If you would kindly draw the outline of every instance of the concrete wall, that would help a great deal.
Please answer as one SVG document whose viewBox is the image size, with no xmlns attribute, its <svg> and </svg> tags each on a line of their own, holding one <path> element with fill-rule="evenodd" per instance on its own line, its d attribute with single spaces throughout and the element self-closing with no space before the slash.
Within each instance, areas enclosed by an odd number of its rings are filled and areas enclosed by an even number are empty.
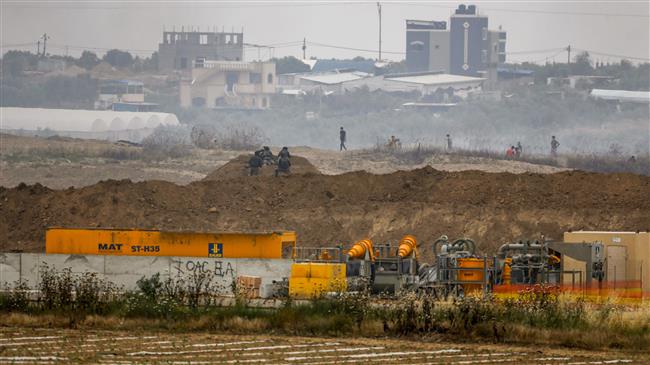
<svg viewBox="0 0 650 365">
<path fill-rule="evenodd" d="M 288 259 L 224 259 L 180 257 L 147 257 L 125 256 L 71 255 L 20 253 L 0 253 L 0 289 L 13 286 L 16 281 L 24 281 L 32 288 L 37 288 L 40 281 L 40 272 L 45 264 L 58 270 L 69 268 L 75 273 L 94 272 L 98 273 L 105 279 L 126 290 L 133 290 L 137 288 L 136 282 L 144 276 L 149 277 L 159 272 L 163 280 L 169 277 L 189 279 L 195 273 L 200 272 L 213 276 L 212 284 L 228 291 L 233 280 L 240 276 L 256 276 L 262 279 L 260 290 L 261 297 L 268 297 L 272 295 L 273 281 L 280 281 L 290 276 L 292 260 Z"/>
<path fill-rule="evenodd" d="M 429 71 L 442 71 L 445 73 L 450 73 L 450 35 L 449 31 L 432 31 L 430 34 L 429 57 Z"/>
<path fill-rule="evenodd" d="M 199 39 L 199 33 L 195 32 L 190 32 L 184 33 L 165 32 L 163 35 L 163 43 L 159 43 L 158 58 L 158 67 L 160 71 L 170 71 L 176 69 L 182 69 L 180 60 L 184 59 L 185 65 L 184 69 L 190 69 L 193 62 L 198 58 L 204 58 L 208 60 L 219 60 L 242 61 L 244 56 L 243 45 L 243 33 L 201 33 L 207 36 L 207 44 L 200 44 Z M 168 33 L 172 35 L 177 34 L 182 38 L 177 41 L 165 42 L 165 38 Z M 236 37 L 236 42 L 230 42 L 224 37 Z M 189 36 L 187 40 L 182 39 L 185 35 Z"/>
<path fill-rule="evenodd" d="M 430 43 L 430 39 L 431 31 L 419 29 L 417 30 L 407 30 L 406 37 L 406 65 L 409 72 L 416 72 L 429 71 Z"/>
<path fill-rule="evenodd" d="M 487 37 L 488 18 L 484 16 L 470 15 L 462 15 L 454 14 L 450 20 L 450 70 L 452 74 L 472 76 L 480 76 L 479 71 L 485 70 L 486 62 L 482 60 L 482 52 L 486 51 Z M 484 31 L 486 36 L 484 40 Z"/>
</svg>

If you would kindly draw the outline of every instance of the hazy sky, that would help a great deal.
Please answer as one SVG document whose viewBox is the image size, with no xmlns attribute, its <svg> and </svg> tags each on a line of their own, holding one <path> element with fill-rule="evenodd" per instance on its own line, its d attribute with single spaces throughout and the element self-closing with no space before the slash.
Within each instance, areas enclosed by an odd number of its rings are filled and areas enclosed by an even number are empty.
<svg viewBox="0 0 650 365">
<path fill-rule="evenodd" d="M 301 41 L 304 37 L 310 42 L 373 50 L 377 50 L 378 20 L 376 3 L 364 1 L 329 2 L 303 1 L 297 2 L 195 1 L 1 1 L 1 28 L 0 41 L 3 53 L 12 48 L 35 50 L 37 40 L 45 31 L 50 36 L 48 52 L 62 54 L 67 50 L 70 55 L 79 55 L 82 48 L 93 47 L 99 55 L 109 48 L 136 50 L 138 54 L 145 56 L 157 49 L 164 25 L 167 29 L 193 26 L 205 30 L 214 27 L 239 30 L 244 29 L 244 42 L 259 44 L 283 44 Z M 465 4 L 477 4 L 479 12 L 489 16 L 489 27 L 495 30 L 500 24 L 508 33 L 507 52 L 546 51 L 541 53 L 522 53 L 508 54 L 508 61 L 542 61 L 554 55 L 556 60 L 566 62 L 566 52 L 557 49 L 570 44 L 575 48 L 610 54 L 650 59 L 650 1 L 473 1 Z M 418 1 L 382 2 L 383 51 L 405 52 L 405 19 L 446 20 L 460 2 Z M 377 58 L 376 52 L 365 52 L 308 45 L 307 56 L 321 58 L 363 56 Z M 291 44 L 260 52 L 262 57 L 291 55 L 301 57 L 300 44 Z M 258 58 L 258 49 L 246 47 L 246 60 Z M 385 59 L 402 60 L 403 54 L 383 53 Z M 615 61 L 619 57 L 594 55 L 595 59 Z"/>
</svg>

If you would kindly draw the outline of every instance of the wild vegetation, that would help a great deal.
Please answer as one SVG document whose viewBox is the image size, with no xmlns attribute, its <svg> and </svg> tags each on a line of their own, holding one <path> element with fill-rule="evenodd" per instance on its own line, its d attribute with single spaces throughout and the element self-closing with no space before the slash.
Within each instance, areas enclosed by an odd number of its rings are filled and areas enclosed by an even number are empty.
<svg viewBox="0 0 650 365">
<path fill-rule="evenodd" d="M 341 125 L 347 130 L 348 149 L 368 148 L 387 141 L 392 136 L 399 138 L 404 146 L 430 146 L 440 148 L 446 147 L 445 134 L 451 134 L 454 147 L 467 150 L 484 150 L 496 155 L 504 154 L 507 148 L 521 141 L 526 155 L 549 156 L 551 135 L 555 135 L 560 142 L 559 154 L 606 156 L 614 153 L 629 159 L 632 155 L 643 156 L 649 153 L 650 138 L 647 123 L 650 115 L 646 105 L 624 105 L 621 111 L 611 104 L 588 99 L 584 93 L 548 94 L 546 87 L 524 88 L 513 90 L 511 96 L 500 101 L 480 100 L 459 104 L 450 111 L 437 113 L 427 110 L 405 109 L 401 104 L 412 99 L 413 95 L 398 95 L 360 90 L 341 96 L 329 96 L 309 95 L 300 100 L 279 96 L 272 101 L 272 109 L 264 112 L 230 112 L 196 109 L 168 109 L 185 122 L 194 126 L 210 125 L 221 131 L 234 124 L 243 129 L 257 129 L 266 136 L 270 144 L 280 146 L 309 146 L 332 149 L 338 148 L 338 130 Z M 317 116 L 312 119 L 307 117 L 310 113 Z"/>
<path fill-rule="evenodd" d="M 617 63 L 606 63 L 598 61 L 594 61 L 588 52 L 581 52 L 575 56 L 572 63 L 548 63 L 544 65 L 540 65 L 529 63 L 520 64 L 521 68 L 532 70 L 535 72 L 535 82 L 539 84 L 545 84 L 548 77 L 565 77 L 571 75 L 584 75 L 607 76 L 620 80 L 617 84 L 604 85 L 603 88 L 613 88 L 625 90 L 639 90 L 650 91 L 650 63 L 643 63 L 636 65 L 629 61 L 624 59 Z"/>
<path fill-rule="evenodd" d="M 161 279 L 158 275 L 140 280 L 136 291 L 125 292 L 92 274 L 73 274 L 66 270 L 58 272 L 46 267 L 36 301 L 30 300 L 28 288 L 24 283 L 19 283 L 0 294 L 0 313 L 25 313 L 31 316 L 54 316 L 68 319 L 50 322 L 65 326 L 86 326 L 115 329 L 126 329 L 130 327 L 188 331 L 216 330 L 237 333 L 274 333 L 292 335 L 343 336 L 407 336 L 440 335 L 456 340 L 473 340 L 494 342 L 551 344 L 592 349 L 601 348 L 619 348 L 644 351 L 650 350 L 650 311 L 641 307 L 630 313 L 628 307 L 607 302 L 598 304 L 563 297 L 547 287 L 536 287 L 510 299 L 471 296 L 442 301 L 426 294 L 404 293 L 393 300 L 378 299 L 365 292 L 348 293 L 297 302 L 285 298 L 280 307 L 271 309 L 252 306 L 244 293 L 234 284 L 229 288 L 215 288 L 209 277 L 200 275 L 183 280 Z M 219 298 L 228 293 L 234 300 L 231 306 L 220 306 Z M 92 320 L 94 315 L 103 315 L 104 321 Z"/>
<path fill-rule="evenodd" d="M 406 164 L 422 164 L 435 157 L 447 156 L 452 161 L 457 158 L 483 158 L 493 160 L 517 161 L 541 165 L 605 173 L 614 173 L 627 172 L 650 176 L 650 150 L 647 154 L 642 151 L 633 157 L 623 154 L 620 150 L 620 146 L 612 145 L 607 153 L 599 154 L 595 153 L 587 154 L 562 154 L 555 157 L 549 155 L 535 154 L 523 154 L 518 157 L 509 157 L 503 152 L 494 151 L 487 149 L 454 148 L 451 152 L 443 148 L 429 145 L 421 145 L 401 147 L 389 146 L 385 143 L 379 143 L 372 148 L 366 149 L 365 152 L 381 156 L 392 156 Z"/>
</svg>

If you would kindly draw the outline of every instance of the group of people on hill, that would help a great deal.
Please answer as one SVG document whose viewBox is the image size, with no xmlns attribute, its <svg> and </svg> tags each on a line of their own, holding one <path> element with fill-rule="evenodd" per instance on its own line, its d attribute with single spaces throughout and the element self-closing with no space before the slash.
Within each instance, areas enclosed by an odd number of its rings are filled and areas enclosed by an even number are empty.
<svg viewBox="0 0 650 365">
<path fill-rule="evenodd" d="M 516 145 L 511 145 L 506 151 L 506 159 L 520 159 L 523 153 L 523 145 L 518 141 Z M 340 151 L 347 150 L 346 144 L 347 138 L 347 134 L 344 128 L 341 125 L 339 134 L 340 144 Z M 560 144 L 556 137 L 552 136 L 550 144 L 550 153 L 552 157 L 557 157 L 557 151 Z M 387 144 L 388 148 L 397 148 L 401 147 L 401 141 L 392 135 Z M 447 152 L 451 152 L 453 149 L 452 139 L 450 134 L 446 134 L 445 139 Z"/>
<path fill-rule="evenodd" d="M 523 150 L 523 146 L 522 148 L 521 142 L 517 142 L 516 146 L 514 145 L 513 145 L 506 150 L 506 158 L 509 159 L 518 159 L 521 157 Z"/>
<path fill-rule="evenodd" d="M 266 166 L 276 165 L 275 176 L 284 175 L 289 175 L 291 164 L 290 160 L 291 156 L 287 147 L 283 147 L 276 157 L 268 146 L 263 146 L 263 148 L 254 152 L 253 156 L 249 160 L 248 164 L 249 170 L 249 176 L 255 176 L 259 175 L 260 169 Z"/>
<path fill-rule="evenodd" d="M 506 151 L 506 159 L 519 159 L 523 152 L 523 148 L 521 142 L 517 142 L 517 144 L 509 147 Z M 552 157 L 557 157 L 557 152 L 560 145 L 559 141 L 557 140 L 555 136 L 552 136 L 550 144 L 551 150 L 550 148 L 550 153 Z"/>
</svg>

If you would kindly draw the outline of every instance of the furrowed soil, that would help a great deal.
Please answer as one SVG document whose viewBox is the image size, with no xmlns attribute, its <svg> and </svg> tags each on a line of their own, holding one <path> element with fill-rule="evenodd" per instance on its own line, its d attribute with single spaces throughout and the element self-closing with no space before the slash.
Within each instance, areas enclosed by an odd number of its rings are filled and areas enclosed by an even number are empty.
<svg viewBox="0 0 650 365">
<path fill-rule="evenodd" d="M 210 179 L 182 185 L 161 181 L 132 182 L 111 180 L 80 188 L 53 190 L 39 184 L 0 189 L 0 250 L 43 251 L 45 229 L 52 226 L 142 228 L 203 231 L 297 230 L 299 246 L 332 246 L 369 237 L 376 241 L 397 240 L 406 234 L 413 234 L 423 243 L 430 243 L 444 233 L 454 238 L 463 236 L 474 238 L 483 252 L 491 252 L 504 242 L 542 236 L 560 239 L 566 230 L 646 230 L 650 228 L 650 177 L 628 174 L 602 174 L 571 171 L 549 174 L 524 173 L 520 174 L 471 171 L 445 172 L 425 167 L 416 170 L 377 175 L 365 172 L 352 172 L 339 175 L 324 175 L 313 172 L 277 178 L 269 176 L 248 177 L 225 174 L 227 178 Z"/>
<path fill-rule="evenodd" d="M 238 335 L 219 333 L 175 333 L 140 330 L 136 331 L 112 331 L 85 329 L 44 329 L 7 326 L 0 329 L 0 363 L 61 364 L 193 364 L 265 363 L 278 364 L 335 364 L 339 363 L 360 364 L 475 364 L 490 363 L 523 364 L 643 364 L 650 360 L 648 354 L 611 350 L 604 352 L 537 346 L 533 348 L 514 345 L 449 342 L 435 336 L 429 337 L 398 339 L 376 338 L 328 338 L 270 335 Z"/>
</svg>

